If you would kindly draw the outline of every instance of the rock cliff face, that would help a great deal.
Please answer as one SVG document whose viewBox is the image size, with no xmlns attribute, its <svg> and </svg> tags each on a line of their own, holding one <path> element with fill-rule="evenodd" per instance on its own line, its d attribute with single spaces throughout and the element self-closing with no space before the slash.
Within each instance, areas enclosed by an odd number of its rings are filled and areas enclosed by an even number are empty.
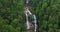
<svg viewBox="0 0 60 32">
<path fill-rule="evenodd" d="M 27 30 L 27 32 L 35 32 L 32 30 Z"/>
<path fill-rule="evenodd" d="M 29 22 L 30 28 L 31 29 L 27 29 L 27 32 L 34 32 L 34 25 L 33 24 Z"/>
</svg>

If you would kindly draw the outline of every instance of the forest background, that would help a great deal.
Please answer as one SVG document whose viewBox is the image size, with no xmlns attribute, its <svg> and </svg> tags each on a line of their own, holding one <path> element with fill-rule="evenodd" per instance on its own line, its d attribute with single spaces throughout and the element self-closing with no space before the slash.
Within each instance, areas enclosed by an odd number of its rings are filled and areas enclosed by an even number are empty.
<svg viewBox="0 0 60 32">
<path fill-rule="evenodd" d="M 29 8 L 32 13 L 35 14 L 38 22 L 38 27 L 37 31 L 40 32 L 60 32 L 60 0 L 31 0 L 29 3 Z M 26 28 L 25 24 L 26 20 L 25 22 L 24 8 L 24 1 L 26 0 L 0 0 L 0 32 L 26 32 Z"/>
</svg>

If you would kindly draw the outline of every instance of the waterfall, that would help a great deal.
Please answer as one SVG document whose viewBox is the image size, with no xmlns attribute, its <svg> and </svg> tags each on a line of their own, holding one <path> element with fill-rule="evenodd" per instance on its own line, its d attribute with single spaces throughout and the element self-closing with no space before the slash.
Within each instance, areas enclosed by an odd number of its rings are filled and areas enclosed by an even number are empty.
<svg viewBox="0 0 60 32">
<path fill-rule="evenodd" d="M 35 14 L 34 16 L 33 14 L 34 18 L 34 24 L 35 28 L 34 31 L 37 32 L 37 22 Z"/>
<path fill-rule="evenodd" d="M 29 3 L 30 0 L 26 0 L 26 3 Z"/>
<path fill-rule="evenodd" d="M 24 12 L 26 16 L 26 22 L 27 30 L 31 29 L 31 27 L 35 29 L 32 31 L 36 32 L 37 30 L 37 25 L 36 16 L 30 12 L 30 11 L 27 4 L 29 3 L 29 0 L 26 0 L 26 5 L 25 3 L 26 6 L 24 8 L 25 11 Z M 30 20 L 31 18 L 31 22 Z M 30 17 L 30 18 L 29 19 L 29 17 Z M 33 25 L 33 23 L 34 23 L 34 24 Z"/>
<path fill-rule="evenodd" d="M 27 7 L 26 6 L 24 13 L 25 11 L 26 17 L 26 21 L 27 29 L 30 29 L 30 25 L 28 19 L 28 14 L 31 15 L 33 14 L 29 11 Z"/>
</svg>

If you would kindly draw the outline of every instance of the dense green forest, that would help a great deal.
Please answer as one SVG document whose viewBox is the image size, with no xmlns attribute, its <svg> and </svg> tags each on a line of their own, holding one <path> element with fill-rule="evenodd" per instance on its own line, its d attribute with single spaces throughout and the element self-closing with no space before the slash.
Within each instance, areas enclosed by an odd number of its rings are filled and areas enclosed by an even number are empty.
<svg viewBox="0 0 60 32">
<path fill-rule="evenodd" d="M 36 15 L 37 20 L 38 24 L 37 22 L 38 25 L 38 27 L 37 31 L 40 32 L 60 32 L 60 0 L 31 0 L 29 3 L 29 7 L 31 12 Z M 26 20 L 25 22 L 24 8 L 24 1 L 26 0 L 0 0 L 0 32 L 26 32 L 26 28 L 25 24 Z"/>
</svg>

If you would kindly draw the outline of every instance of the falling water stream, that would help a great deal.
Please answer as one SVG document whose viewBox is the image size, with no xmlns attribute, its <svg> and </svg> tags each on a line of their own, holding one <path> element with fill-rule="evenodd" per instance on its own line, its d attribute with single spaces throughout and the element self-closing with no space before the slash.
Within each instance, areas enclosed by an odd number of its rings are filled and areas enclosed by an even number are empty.
<svg viewBox="0 0 60 32">
<path fill-rule="evenodd" d="M 25 5 L 27 6 L 24 7 L 25 11 L 24 12 L 26 16 L 26 24 L 27 30 L 32 29 L 30 28 L 34 28 L 33 31 L 36 32 L 37 30 L 37 25 L 36 16 L 30 12 L 29 7 L 28 9 L 28 4 L 30 0 L 26 0 L 25 4 L 26 3 Z M 30 20 L 31 18 L 31 22 Z M 29 19 L 29 17 L 30 17 L 30 18 Z M 32 17 L 33 17 L 33 18 L 32 19 Z M 32 24 L 33 23 L 35 24 Z"/>
</svg>

